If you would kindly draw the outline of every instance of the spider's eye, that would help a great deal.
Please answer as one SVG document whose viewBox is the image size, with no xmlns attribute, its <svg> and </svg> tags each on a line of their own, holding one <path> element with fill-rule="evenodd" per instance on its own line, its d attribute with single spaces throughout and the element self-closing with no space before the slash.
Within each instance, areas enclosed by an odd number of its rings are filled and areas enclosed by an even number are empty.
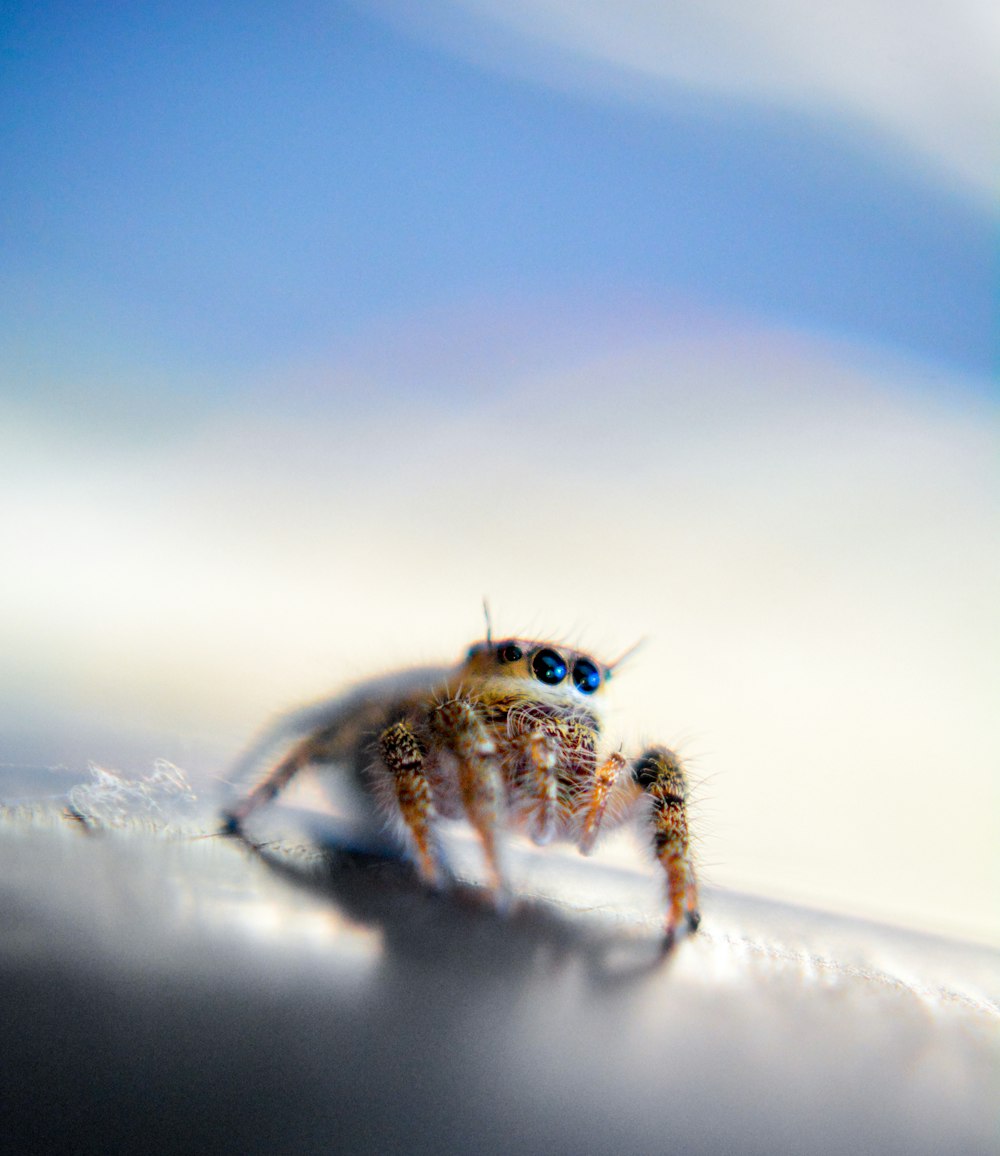
<svg viewBox="0 0 1000 1156">
<path fill-rule="evenodd" d="M 532 660 L 532 671 L 538 680 L 548 685 L 555 685 L 563 681 L 567 674 L 567 666 L 562 657 L 555 651 L 551 649 L 543 649 L 536 653 Z"/>
<path fill-rule="evenodd" d="M 497 653 L 499 661 L 503 663 L 512 663 L 517 661 L 522 658 L 522 650 L 513 642 L 501 644 L 498 648 Z"/>
<path fill-rule="evenodd" d="M 596 664 L 586 658 L 580 658 L 573 664 L 572 675 L 575 686 L 582 694 L 592 694 L 599 689 L 601 682 L 601 674 Z"/>
</svg>

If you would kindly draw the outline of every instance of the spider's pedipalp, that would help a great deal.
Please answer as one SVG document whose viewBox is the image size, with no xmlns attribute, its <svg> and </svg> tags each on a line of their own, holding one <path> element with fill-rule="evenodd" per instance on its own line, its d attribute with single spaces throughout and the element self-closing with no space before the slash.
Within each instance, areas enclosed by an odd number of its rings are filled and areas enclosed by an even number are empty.
<svg viewBox="0 0 1000 1156">
<path fill-rule="evenodd" d="M 502 903 L 506 895 L 501 867 L 499 838 L 504 812 L 504 787 L 496 742 L 480 718 L 475 706 L 468 698 L 453 698 L 436 707 L 430 714 L 431 729 L 440 745 L 455 761 L 459 794 L 465 815 L 479 836 L 484 852 L 491 890 L 497 903 Z"/>
<path fill-rule="evenodd" d="M 560 746 L 557 736 L 550 730 L 539 727 L 516 736 L 512 740 L 515 764 L 515 780 L 528 802 L 528 833 L 537 846 L 550 843 L 556 834 L 559 781 L 558 777 Z"/>
</svg>

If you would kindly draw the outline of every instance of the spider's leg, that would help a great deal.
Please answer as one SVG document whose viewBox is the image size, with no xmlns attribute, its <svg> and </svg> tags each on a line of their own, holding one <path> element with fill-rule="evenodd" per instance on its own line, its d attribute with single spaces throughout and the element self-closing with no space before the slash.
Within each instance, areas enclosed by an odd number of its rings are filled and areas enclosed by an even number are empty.
<svg viewBox="0 0 1000 1156">
<path fill-rule="evenodd" d="M 617 752 L 610 755 L 594 772 L 592 783 L 586 802 L 586 808 L 578 846 L 582 854 L 589 854 L 592 850 L 603 820 L 612 791 L 628 764 L 624 756 Z"/>
<path fill-rule="evenodd" d="M 230 833 L 240 833 L 246 820 L 252 813 L 275 797 L 301 769 L 313 763 L 322 761 L 329 745 L 329 735 L 327 731 L 321 731 L 303 739 L 262 779 L 233 807 L 224 813 L 224 830 Z"/>
<path fill-rule="evenodd" d="M 408 722 L 399 721 L 386 728 L 378 738 L 378 748 L 382 762 L 393 778 L 399 811 L 413 841 L 417 866 L 422 879 L 435 887 L 441 883 L 443 875 L 434 829 L 436 815 L 430 785 L 424 770 L 427 749 Z"/>
<path fill-rule="evenodd" d="M 455 758 L 459 793 L 465 814 L 477 832 L 483 846 L 490 888 L 497 903 L 502 904 L 505 898 L 505 888 L 500 862 L 499 836 L 504 806 L 504 788 L 497 746 L 469 699 L 457 698 L 446 701 L 435 708 L 431 715 L 431 724 L 440 744 Z"/>
<path fill-rule="evenodd" d="M 694 932 L 700 921 L 697 883 L 690 851 L 687 818 L 687 781 L 682 765 L 676 754 L 663 746 L 647 749 L 635 763 L 633 769 L 635 780 L 651 801 L 651 819 L 654 850 L 666 874 L 669 894 L 665 933 L 665 947 L 673 944 L 679 927 L 685 921 L 689 930 Z"/>
<path fill-rule="evenodd" d="M 537 728 L 517 736 L 513 744 L 516 753 L 518 785 L 530 801 L 530 814 L 529 835 L 537 845 L 548 844 L 556 834 L 559 779 L 558 775 L 560 748 L 558 736 L 547 729 Z"/>
</svg>

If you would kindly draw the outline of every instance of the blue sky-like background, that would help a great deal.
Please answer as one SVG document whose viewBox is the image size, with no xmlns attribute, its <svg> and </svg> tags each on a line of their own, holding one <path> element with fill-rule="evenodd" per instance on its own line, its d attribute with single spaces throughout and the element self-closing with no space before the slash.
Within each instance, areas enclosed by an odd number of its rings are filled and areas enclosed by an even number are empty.
<svg viewBox="0 0 1000 1156">
<path fill-rule="evenodd" d="M 914 165 L 880 164 L 879 143 L 847 132 L 834 118 L 702 95 L 664 107 L 596 93 L 565 92 L 484 69 L 412 37 L 354 5 L 137 5 L 125 11 L 94 4 L 5 5 L 0 102 L 5 157 L 1 181 L 5 345 L 53 359 L 115 356 L 123 346 L 169 362 L 243 372 L 263 361 L 350 339 L 375 319 L 408 311 L 414 302 L 447 307 L 468 298 L 640 294 L 649 307 L 685 301 L 892 346 L 965 373 L 985 375 L 994 355 L 995 221 L 981 204 Z"/>
<path fill-rule="evenodd" d="M 581 0 L 109 5 L 8 2 L 0 15 L 0 525 L 15 563 L 2 574 L 1 735 L 10 763 L 172 757 L 215 774 L 265 716 L 359 676 L 413 662 L 448 661 L 481 631 L 480 597 L 490 594 L 499 630 L 568 636 L 607 657 L 650 635 L 621 691 L 622 741 L 679 741 L 709 786 L 702 826 L 711 878 L 995 941 L 996 874 L 997 526 L 997 19 L 993 5 L 845 1 L 841 6 Z M 951 851 L 949 873 L 926 853 L 928 830 Z M 845 856 L 841 810 L 830 799 L 849 799 L 851 856 Z"/>
</svg>

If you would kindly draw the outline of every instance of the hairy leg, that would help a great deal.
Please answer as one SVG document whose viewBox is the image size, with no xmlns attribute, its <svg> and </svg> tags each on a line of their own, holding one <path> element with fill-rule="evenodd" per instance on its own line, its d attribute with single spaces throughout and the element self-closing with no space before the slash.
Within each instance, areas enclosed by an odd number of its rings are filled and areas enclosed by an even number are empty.
<svg viewBox="0 0 1000 1156">
<path fill-rule="evenodd" d="M 435 812 L 430 785 L 424 771 L 426 752 L 422 742 L 408 723 L 400 721 L 387 728 L 379 737 L 378 746 L 382 762 L 393 778 L 396 798 L 401 816 L 412 838 L 419 872 L 424 881 L 436 887 L 442 881 L 442 868 L 434 834 Z"/>
<path fill-rule="evenodd" d="M 628 765 L 626 759 L 619 753 L 614 753 L 595 769 L 578 846 L 582 854 L 590 854 L 600 830 L 611 793 Z"/>
<path fill-rule="evenodd" d="M 559 781 L 558 777 L 560 745 L 556 735 L 545 729 L 537 728 L 517 736 L 513 743 L 517 766 L 515 771 L 518 791 L 529 799 L 528 833 L 537 845 L 548 844 L 556 834 Z"/>
<path fill-rule="evenodd" d="M 654 850 L 666 874 L 669 894 L 664 944 L 668 947 L 673 944 L 679 927 L 685 921 L 689 930 L 694 931 L 700 922 L 697 882 L 691 857 L 687 819 L 687 779 L 681 763 L 676 754 L 664 747 L 654 747 L 644 752 L 634 765 L 635 780 L 652 802 L 651 819 Z"/>
<path fill-rule="evenodd" d="M 257 783 L 249 793 L 224 815 L 224 830 L 230 833 L 240 833 L 246 820 L 252 813 L 275 797 L 301 769 L 311 764 L 324 761 L 330 741 L 330 735 L 324 731 L 301 740 L 266 776 Z"/>
<path fill-rule="evenodd" d="M 443 703 L 432 712 L 431 723 L 436 739 L 456 760 L 457 782 L 464 812 L 479 836 L 484 851 L 490 887 L 497 902 L 501 903 L 506 895 L 500 861 L 499 836 L 504 807 L 504 787 L 496 744 L 471 702 L 458 697 Z"/>
</svg>

